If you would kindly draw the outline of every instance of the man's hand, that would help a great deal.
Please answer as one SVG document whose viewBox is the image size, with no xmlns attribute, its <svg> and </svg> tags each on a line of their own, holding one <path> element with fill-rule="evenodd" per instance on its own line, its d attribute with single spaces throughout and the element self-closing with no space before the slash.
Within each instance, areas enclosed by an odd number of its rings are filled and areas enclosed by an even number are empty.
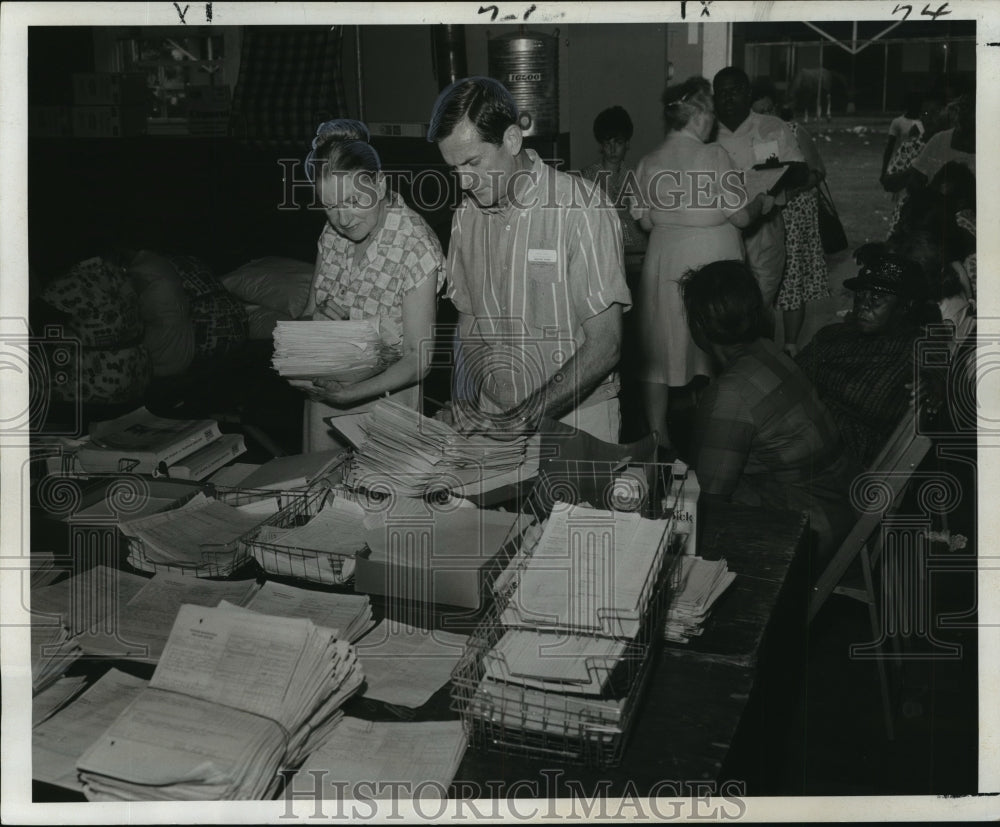
<svg viewBox="0 0 1000 827">
<path fill-rule="evenodd" d="M 476 405 L 469 401 L 461 400 L 446 404 L 436 415 L 436 419 L 449 425 L 464 436 L 483 435 L 500 442 L 508 442 L 530 433 L 532 429 L 527 419 L 516 411 L 494 414 L 485 413 Z"/>
</svg>

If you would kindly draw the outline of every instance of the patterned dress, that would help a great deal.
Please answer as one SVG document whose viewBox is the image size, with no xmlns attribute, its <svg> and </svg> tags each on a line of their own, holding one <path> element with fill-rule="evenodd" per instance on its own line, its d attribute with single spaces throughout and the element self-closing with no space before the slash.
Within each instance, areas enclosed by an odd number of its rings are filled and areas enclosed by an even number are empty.
<svg viewBox="0 0 1000 827">
<path fill-rule="evenodd" d="M 388 344 L 399 343 L 403 336 L 403 298 L 430 278 L 435 280 L 437 291 L 444 285 L 444 259 L 438 239 L 425 221 L 396 194 L 391 192 L 382 227 L 377 229 L 366 250 L 357 257 L 357 244 L 341 236 L 329 225 L 325 226 L 319 239 L 314 283 L 315 305 L 314 319 L 340 319 L 344 310 L 351 320 L 379 319 L 382 338 Z M 369 403 L 345 409 L 306 400 L 303 450 L 307 452 L 340 446 L 330 435 L 323 417 L 363 411 Z M 418 406 L 418 386 L 393 393 L 393 398 L 412 407 Z"/>
<path fill-rule="evenodd" d="M 784 276 L 775 302 L 779 310 L 793 310 L 802 307 L 806 302 L 820 300 L 830 295 L 827 267 L 819 230 L 817 191 L 813 188 L 797 195 L 789 201 L 782 211 L 785 227 L 786 258 Z M 799 125 L 789 121 L 788 126 L 797 136 Z"/>
</svg>

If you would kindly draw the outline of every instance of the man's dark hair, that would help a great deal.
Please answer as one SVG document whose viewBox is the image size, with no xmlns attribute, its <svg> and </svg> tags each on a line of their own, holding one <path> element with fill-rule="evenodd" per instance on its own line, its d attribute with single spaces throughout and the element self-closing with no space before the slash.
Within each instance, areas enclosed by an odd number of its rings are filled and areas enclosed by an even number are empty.
<svg viewBox="0 0 1000 827">
<path fill-rule="evenodd" d="M 633 123 L 628 113 L 623 107 L 616 105 L 604 110 L 597 115 L 593 124 L 593 133 L 597 142 L 601 143 L 614 138 L 630 141 L 634 133 Z"/>
<path fill-rule="evenodd" d="M 753 274 L 743 262 L 736 260 L 721 260 L 687 272 L 681 280 L 681 290 L 688 323 L 697 342 L 700 337 L 711 343 L 723 346 L 754 342 L 763 335 L 766 329 L 766 318 L 761 291 Z"/>
<path fill-rule="evenodd" d="M 751 87 L 751 82 L 746 72 L 738 67 L 732 66 L 728 66 L 720 70 L 715 75 L 712 83 L 713 89 L 717 89 L 721 81 L 731 79 L 736 81 L 749 91 Z"/>
<path fill-rule="evenodd" d="M 435 102 L 432 112 L 427 137 L 428 142 L 438 142 L 448 137 L 466 116 L 476 129 L 481 140 L 497 146 L 502 143 L 504 132 L 518 121 L 518 108 L 510 92 L 499 82 L 492 78 L 477 76 L 457 80 L 442 91 Z"/>
</svg>

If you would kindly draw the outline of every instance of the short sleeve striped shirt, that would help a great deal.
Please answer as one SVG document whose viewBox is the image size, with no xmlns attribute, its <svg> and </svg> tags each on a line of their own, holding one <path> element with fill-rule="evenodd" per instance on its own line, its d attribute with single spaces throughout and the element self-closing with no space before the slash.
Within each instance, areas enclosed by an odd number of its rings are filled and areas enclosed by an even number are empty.
<svg viewBox="0 0 1000 827">
<path fill-rule="evenodd" d="M 595 184 L 545 165 L 532 150 L 526 150 L 531 164 L 515 201 L 499 211 L 483 210 L 467 197 L 454 215 L 447 267 L 448 285 L 446 294 L 460 312 L 476 317 L 476 332 L 481 341 L 507 351 L 521 365 L 514 365 L 516 398 L 522 400 L 543 383 L 574 354 L 585 339 L 582 323 L 616 303 L 628 308 L 632 299 L 625 283 L 622 232 L 618 216 Z M 617 394 L 616 385 L 612 374 L 589 397 L 595 402 Z"/>
</svg>

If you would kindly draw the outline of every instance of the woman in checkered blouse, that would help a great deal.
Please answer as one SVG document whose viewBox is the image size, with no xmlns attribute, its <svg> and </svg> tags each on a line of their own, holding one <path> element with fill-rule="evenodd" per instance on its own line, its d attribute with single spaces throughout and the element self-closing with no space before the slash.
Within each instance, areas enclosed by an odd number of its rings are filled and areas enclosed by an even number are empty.
<svg viewBox="0 0 1000 827">
<path fill-rule="evenodd" d="M 302 450 L 313 451 L 339 446 L 323 419 L 332 415 L 361 412 L 373 400 L 385 394 L 416 409 L 419 403 L 419 383 L 429 370 L 430 349 L 419 345 L 432 337 L 436 308 L 436 297 L 444 282 L 444 259 L 438 239 L 424 220 L 389 189 L 367 127 L 357 120 L 338 119 L 320 125 L 305 167 L 328 219 L 319 239 L 314 281 L 303 319 L 378 319 L 383 342 L 398 349 L 399 358 L 381 372 L 351 384 L 328 379 L 292 382 L 307 392 Z"/>
</svg>

